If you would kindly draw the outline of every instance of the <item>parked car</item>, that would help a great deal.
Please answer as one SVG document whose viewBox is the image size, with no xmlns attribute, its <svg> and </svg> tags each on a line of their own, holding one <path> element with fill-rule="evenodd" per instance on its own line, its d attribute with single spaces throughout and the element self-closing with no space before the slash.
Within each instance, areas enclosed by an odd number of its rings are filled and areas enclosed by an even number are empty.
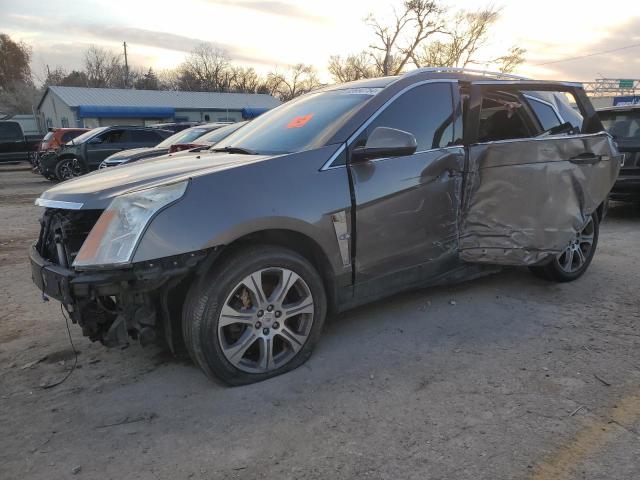
<svg viewBox="0 0 640 480">
<path fill-rule="evenodd" d="M 498 265 L 527 266 L 544 278 L 565 283 L 583 276 L 594 256 L 605 199 L 617 176 L 621 158 L 580 84 L 527 80 L 496 74 L 474 75 L 453 69 L 423 69 L 397 77 L 376 78 L 329 87 L 296 98 L 256 118 L 206 152 L 186 154 L 178 162 L 161 157 L 79 178 L 47 190 L 35 203 L 45 208 L 40 236 L 30 254 L 34 282 L 44 294 L 59 300 L 86 336 L 112 346 L 137 338 L 143 345 L 161 336 L 175 352 L 183 341 L 192 359 L 206 374 L 236 385 L 259 381 L 292 370 L 307 360 L 319 339 L 326 316 L 408 289 L 471 279 L 495 271 Z M 567 96 L 574 98 L 579 113 L 574 114 Z"/>
<path fill-rule="evenodd" d="M 20 124 L 16 121 L 0 121 L 0 162 L 19 161 L 26 161 L 29 157 L 29 147 Z"/>
<path fill-rule="evenodd" d="M 126 150 L 115 153 L 104 160 L 99 167 L 101 169 L 115 166 L 140 160 L 146 158 L 150 158 L 164 155 L 171 152 L 174 145 L 192 141 L 203 135 L 227 125 L 228 124 L 212 123 L 200 125 L 186 129 L 172 135 L 153 147 L 141 148 Z"/>
<path fill-rule="evenodd" d="M 201 122 L 189 121 L 191 122 L 175 122 L 161 123 L 150 125 L 151 128 L 158 128 L 164 130 L 169 130 L 175 133 L 179 132 L 188 128 L 201 124 Z"/>
<path fill-rule="evenodd" d="M 625 158 L 619 177 L 614 186 L 610 195 L 612 199 L 621 201 L 640 202 L 640 105 L 635 105 L 605 108 L 597 110 L 606 130 L 614 137 L 620 151 L 624 152 Z"/>
<path fill-rule="evenodd" d="M 44 157 L 55 157 L 60 149 L 67 143 L 81 134 L 89 131 L 89 129 L 83 128 L 51 128 L 39 143 L 37 153 L 33 158 L 32 164 L 34 173 L 42 173 L 40 165 L 40 160 Z"/>
<path fill-rule="evenodd" d="M 171 153 L 198 148 L 209 148 L 249 122 L 245 121 L 222 126 L 190 141 L 185 139 L 181 142 L 177 142 L 169 148 L 169 152 Z"/>
<path fill-rule="evenodd" d="M 112 126 L 96 128 L 82 134 L 70 141 L 54 156 L 41 157 L 40 162 L 41 174 L 50 179 L 66 180 L 79 176 L 96 169 L 105 158 L 119 151 L 144 147 L 152 147 L 172 135 L 172 131 L 134 126 Z"/>
<path fill-rule="evenodd" d="M 86 128 L 52 128 L 47 133 L 42 140 L 38 148 L 39 153 L 51 150 L 57 150 L 73 139 L 90 130 Z"/>
</svg>

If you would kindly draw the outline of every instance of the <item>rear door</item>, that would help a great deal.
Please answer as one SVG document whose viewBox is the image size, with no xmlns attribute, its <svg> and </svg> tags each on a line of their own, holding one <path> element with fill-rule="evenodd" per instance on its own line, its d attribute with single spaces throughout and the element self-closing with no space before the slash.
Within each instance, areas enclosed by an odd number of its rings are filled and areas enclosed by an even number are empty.
<svg viewBox="0 0 640 480">
<path fill-rule="evenodd" d="M 470 85 L 465 125 L 465 143 L 468 147 L 460 233 L 460 254 L 462 259 L 471 262 L 511 265 L 535 265 L 562 251 L 606 198 L 618 174 L 621 158 L 581 88 L 575 85 L 528 82 L 500 82 L 480 81 Z"/>
<path fill-rule="evenodd" d="M 418 148 L 413 155 L 379 159 L 349 164 L 355 203 L 355 261 L 356 295 L 361 296 L 377 295 L 383 291 L 389 292 L 396 286 L 418 283 L 449 268 L 444 265 L 457 260 L 457 220 L 460 198 L 464 150 L 461 145 L 455 145 L 455 131 L 453 89 L 458 84 L 449 82 L 430 82 L 413 86 L 383 107 L 352 138 L 348 150 L 364 145 L 369 134 L 377 127 L 388 127 L 410 132 L 416 137 Z"/>
</svg>

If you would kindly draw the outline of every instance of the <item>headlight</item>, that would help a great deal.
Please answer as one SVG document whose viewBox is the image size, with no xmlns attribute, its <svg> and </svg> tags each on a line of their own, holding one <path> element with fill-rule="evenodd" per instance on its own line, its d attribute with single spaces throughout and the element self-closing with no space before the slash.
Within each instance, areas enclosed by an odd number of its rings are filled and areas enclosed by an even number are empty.
<svg viewBox="0 0 640 480">
<path fill-rule="evenodd" d="M 100 266 L 126 264 L 131 261 L 136 246 L 149 221 L 159 210 L 182 197 L 185 193 L 188 181 L 138 191 L 116 197 L 101 215 L 85 240 L 73 263 L 74 267 Z"/>
</svg>

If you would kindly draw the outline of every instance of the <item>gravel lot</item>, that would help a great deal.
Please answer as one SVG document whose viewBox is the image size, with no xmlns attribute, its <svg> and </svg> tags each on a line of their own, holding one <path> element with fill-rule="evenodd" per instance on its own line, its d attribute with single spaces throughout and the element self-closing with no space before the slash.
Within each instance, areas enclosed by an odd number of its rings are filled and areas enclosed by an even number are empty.
<svg viewBox="0 0 640 480">
<path fill-rule="evenodd" d="M 31 282 L 26 250 L 37 235 L 39 210 L 32 200 L 51 184 L 30 173 L 0 166 L 0 408 L 0 479 L 97 478 L 101 479 L 336 478 L 412 479 L 640 479 L 640 208 L 614 205 L 601 230 L 599 250 L 588 273 L 577 282 L 559 285 L 540 281 L 525 270 L 513 269 L 473 282 L 405 294 L 349 312 L 330 322 L 312 360 L 294 372 L 253 386 L 230 388 L 210 382 L 191 364 L 154 348 L 107 349 L 82 337 L 78 326 L 72 326 L 72 338 L 79 352 L 77 368 L 64 383 L 48 390 L 41 387 L 64 377 L 74 360 L 58 302 L 43 302 Z"/>
</svg>

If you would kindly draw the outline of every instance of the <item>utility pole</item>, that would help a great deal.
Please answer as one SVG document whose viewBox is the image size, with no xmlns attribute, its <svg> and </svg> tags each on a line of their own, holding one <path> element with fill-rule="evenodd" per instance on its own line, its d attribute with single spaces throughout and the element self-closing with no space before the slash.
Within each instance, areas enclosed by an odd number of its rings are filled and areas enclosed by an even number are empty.
<svg viewBox="0 0 640 480">
<path fill-rule="evenodd" d="M 125 73 L 124 84 L 125 88 L 128 88 L 128 83 L 129 71 L 127 53 L 127 46 L 126 42 L 127 41 L 123 42 L 124 51 L 125 69 Z"/>
</svg>

